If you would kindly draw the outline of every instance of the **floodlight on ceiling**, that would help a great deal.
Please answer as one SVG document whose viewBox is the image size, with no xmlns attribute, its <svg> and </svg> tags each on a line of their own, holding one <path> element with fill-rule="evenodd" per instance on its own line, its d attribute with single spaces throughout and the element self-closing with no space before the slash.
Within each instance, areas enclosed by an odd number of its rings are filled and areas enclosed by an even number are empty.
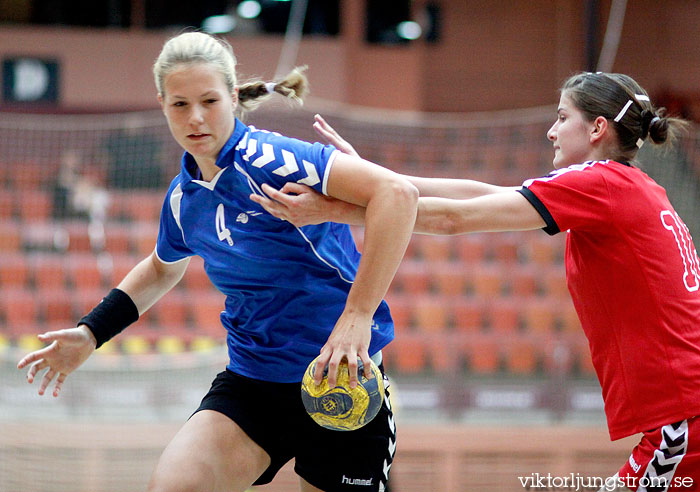
<svg viewBox="0 0 700 492">
<path fill-rule="evenodd" d="M 252 19 L 256 18 L 260 15 L 262 8 L 259 2 L 255 0 L 245 0 L 239 4 L 236 11 L 238 16 L 244 19 Z"/>
<path fill-rule="evenodd" d="M 231 32 L 236 26 L 236 19 L 230 15 L 216 15 L 205 18 L 202 23 L 202 29 L 207 32 L 217 34 L 221 34 Z"/>
</svg>

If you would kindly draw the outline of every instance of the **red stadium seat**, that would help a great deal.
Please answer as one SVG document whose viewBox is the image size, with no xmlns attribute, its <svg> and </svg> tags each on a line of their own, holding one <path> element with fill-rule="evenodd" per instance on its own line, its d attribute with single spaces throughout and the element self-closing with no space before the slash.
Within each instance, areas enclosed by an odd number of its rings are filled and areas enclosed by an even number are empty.
<svg viewBox="0 0 700 492">
<path fill-rule="evenodd" d="M 501 362 L 500 342 L 492 338 L 478 337 L 467 344 L 468 352 L 469 367 L 473 372 L 481 374 L 492 374 L 499 371 Z"/>
<path fill-rule="evenodd" d="M 9 176 L 11 181 L 10 185 L 16 189 L 22 191 L 36 191 L 46 187 L 49 182 L 57 172 L 57 166 L 33 162 L 16 163 L 13 167 L 13 171 Z"/>
<path fill-rule="evenodd" d="M 13 288 L 22 288 L 27 286 L 29 277 L 29 267 L 25 255 L 17 253 L 5 253 L 0 256 L 0 289 Z"/>
<path fill-rule="evenodd" d="M 454 250 L 453 246 L 456 241 L 452 237 L 446 236 L 420 235 L 416 235 L 412 240 L 415 244 L 417 254 L 424 260 L 431 262 L 440 262 L 452 260 Z"/>
<path fill-rule="evenodd" d="M 469 275 L 470 284 L 475 296 L 488 299 L 500 296 L 503 292 L 507 273 L 499 265 L 480 263 L 467 268 L 465 273 Z"/>
<path fill-rule="evenodd" d="M 521 302 L 520 315 L 526 330 L 530 333 L 540 333 L 549 334 L 555 332 L 555 319 L 556 302 L 549 298 L 530 298 L 525 299 Z"/>
<path fill-rule="evenodd" d="M 481 331 L 485 322 L 484 302 L 471 298 L 456 298 L 449 301 L 452 312 L 452 317 L 455 327 L 458 332 L 477 332 Z"/>
<path fill-rule="evenodd" d="M 124 220 L 131 222 L 145 222 L 158 224 L 164 197 L 160 192 L 133 190 L 112 192 L 109 213 L 111 217 Z"/>
<path fill-rule="evenodd" d="M 155 249 L 158 231 L 158 223 L 139 222 L 139 223 L 132 224 L 130 232 L 131 234 L 131 248 L 138 256 L 145 257 L 151 254 Z"/>
<path fill-rule="evenodd" d="M 517 338 L 506 345 L 506 367 L 509 372 L 516 374 L 532 374 L 536 371 L 538 364 L 538 351 L 537 344 L 532 340 L 525 338 Z"/>
<path fill-rule="evenodd" d="M 466 295 L 468 290 L 468 281 L 466 272 L 469 268 L 469 266 L 462 267 L 462 263 L 448 262 L 434 263 L 430 265 L 430 269 L 432 278 L 432 282 L 438 293 L 444 296 L 454 297 Z"/>
<path fill-rule="evenodd" d="M 391 286 L 392 292 L 400 292 L 415 295 L 422 295 L 428 292 L 430 288 L 431 268 L 428 263 L 418 260 L 405 260 L 400 264 Z"/>
<path fill-rule="evenodd" d="M 449 307 L 445 298 L 438 296 L 424 296 L 414 298 L 413 310 L 415 323 L 421 333 L 438 333 L 445 332 L 448 328 L 450 315 L 449 314 Z"/>
<path fill-rule="evenodd" d="M 486 236 L 483 234 L 469 234 L 456 237 L 455 247 L 457 256 L 463 263 L 467 267 L 477 262 L 481 262 L 485 258 L 486 242 Z"/>
<path fill-rule="evenodd" d="M 191 257 L 191 259 L 182 281 L 183 286 L 188 290 L 197 291 L 213 291 L 216 290 L 205 272 L 203 259 L 198 256 Z"/>
<path fill-rule="evenodd" d="M 522 249 L 525 253 L 527 260 L 539 265 L 548 266 L 556 263 L 560 263 L 563 257 L 564 245 L 564 233 L 557 236 L 550 236 L 540 233 L 535 233 L 528 236 L 528 240 L 522 244 Z"/>
<path fill-rule="evenodd" d="M 448 338 L 442 337 L 431 337 L 425 341 L 428 354 L 430 368 L 436 373 L 441 374 L 452 374 L 458 369 L 459 363 L 459 358 L 458 347 Z"/>
<path fill-rule="evenodd" d="M 48 254 L 39 253 L 31 256 L 29 261 L 33 276 L 34 285 L 41 290 L 46 290 L 50 289 L 61 290 L 67 288 L 66 275 L 67 268 L 62 255 L 47 253 Z"/>
<path fill-rule="evenodd" d="M 589 376 L 595 376 L 596 374 L 592 361 L 589 346 L 586 339 L 584 338 L 574 345 L 574 349 L 576 354 L 577 366 L 582 375 Z"/>
<path fill-rule="evenodd" d="M 124 278 L 144 257 L 133 255 L 115 255 L 112 256 L 112 268 L 111 275 L 107 271 L 105 275 L 105 281 L 108 286 L 113 287 L 119 284 Z"/>
<path fill-rule="evenodd" d="M 23 289 L 3 289 L 2 296 L 0 296 L 0 305 L 5 323 L 8 327 L 17 326 L 36 326 L 39 322 L 39 308 L 36 297 L 36 293 Z"/>
<path fill-rule="evenodd" d="M 21 248 L 22 241 L 21 234 L 21 228 L 19 227 L 19 223 L 12 221 L 0 221 L 0 250 L 4 255 L 8 252 L 18 252 Z"/>
<path fill-rule="evenodd" d="M 111 254 L 126 254 L 130 252 L 130 232 L 129 227 L 121 224 L 111 223 L 106 226 L 105 231 L 105 250 Z"/>
<path fill-rule="evenodd" d="M 412 326 L 412 301 L 409 297 L 398 294 L 391 293 L 385 298 L 389 306 L 394 324 L 395 334 L 404 333 L 410 331 Z"/>
<path fill-rule="evenodd" d="M 40 307 L 41 315 L 45 323 L 63 323 L 64 328 L 72 327 L 85 313 L 78 315 L 74 312 L 72 298 L 74 294 L 66 290 L 49 290 L 38 293 L 38 303 Z"/>
<path fill-rule="evenodd" d="M 4 220 L 13 219 L 15 215 L 15 193 L 11 190 L 7 189 L 3 189 L 0 193 L 0 220 Z"/>
<path fill-rule="evenodd" d="M 565 302 L 558 303 L 556 312 L 559 323 L 563 332 L 577 334 L 582 332 L 581 323 L 572 301 L 570 299 Z"/>
<path fill-rule="evenodd" d="M 395 338 L 382 352 L 387 358 L 387 364 L 394 371 L 406 374 L 413 374 L 421 372 L 425 370 L 427 364 L 426 349 L 424 340 L 420 337 L 415 337 L 404 336 Z"/>
<path fill-rule="evenodd" d="M 511 298 L 494 298 L 486 303 L 485 309 L 489 327 L 494 332 L 504 334 L 508 334 L 516 332 L 519 328 L 520 324 L 519 309 L 518 300 Z"/>
<path fill-rule="evenodd" d="M 66 261 L 66 267 L 68 271 L 68 276 L 74 288 L 81 290 L 94 290 L 104 288 L 103 277 L 99 267 L 97 257 L 91 254 L 70 255 Z"/>
<path fill-rule="evenodd" d="M 23 190 L 15 195 L 18 201 L 18 209 L 19 215 L 22 220 L 31 222 L 36 221 L 47 221 L 51 218 L 52 204 L 52 199 L 49 193 L 41 190 Z"/>
<path fill-rule="evenodd" d="M 540 279 L 545 295 L 557 300 L 565 300 L 570 298 L 570 293 L 567 286 L 566 277 L 566 273 L 563 265 L 553 265 L 549 267 L 541 269 L 540 274 Z"/>
<path fill-rule="evenodd" d="M 538 282 L 541 275 L 541 269 L 532 264 L 520 265 L 513 265 L 508 274 L 508 282 L 511 295 L 519 297 L 535 297 L 539 294 Z"/>
<path fill-rule="evenodd" d="M 199 291 L 189 291 L 187 296 L 192 318 L 196 333 L 206 334 L 223 339 L 225 334 L 220 318 L 221 311 L 224 310 L 224 294 Z"/>
<path fill-rule="evenodd" d="M 157 318 L 159 325 L 168 331 L 172 328 L 175 329 L 186 325 L 188 321 L 187 313 L 188 309 L 187 305 L 187 301 L 184 295 L 179 290 L 172 290 L 152 306 L 150 310 L 153 315 Z"/>
<path fill-rule="evenodd" d="M 521 240 L 521 236 L 514 233 L 497 233 L 492 235 L 489 248 L 490 252 L 490 257 L 496 262 L 511 264 L 517 262 L 519 258 L 519 249 Z"/>
</svg>

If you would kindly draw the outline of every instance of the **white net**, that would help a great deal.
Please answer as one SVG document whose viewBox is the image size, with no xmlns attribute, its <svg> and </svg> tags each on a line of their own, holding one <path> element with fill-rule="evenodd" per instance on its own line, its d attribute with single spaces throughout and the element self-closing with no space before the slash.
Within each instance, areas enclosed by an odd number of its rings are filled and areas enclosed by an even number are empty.
<svg viewBox="0 0 700 492">
<path fill-rule="evenodd" d="M 172 140 L 161 111 L 100 115 L 0 114 L 0 491 L 107 491 L 143 489 L 159 453 L 177 428 L 192 412 L 225 361 L 224 334 L 217 318 L 224 302 L 203 274 L 201 262 L 194 260 L 181 284 L 129 329 L 68 380 L 61 398 L 38 397 L 15 366 L 20 355 L 38 347 L 37 332 L 72 325 L 154 247 L 160 208 L 167 184 L 179 169 L 180 150 Z M 593 381 L 588 351 L 563 280 L 563 237 L 551 238 L 540 232 L 449 237 L 415 236 L 387 297 L 396 322 L 397 338 L 385 352 L 387 368 L 398 378 L 423 378 L 424 386 L 403 386 L 405 411 L 414 406 L 440 417 L 463 417 L 467 411 L 499 416 L 498 410 L 546 412 L 547 419 L 578 411 L 602 412 L 596 390 L 577 392 L 577 383 Z M 317 139 L 311 127 L 313 111 L 320 112 L 366 158 L 404 173 L 431 176 L 463 177 L 510 185 L 551 170 L 551 146 L 544 136 L 554 116 L 553 107 L 492 114 L 450 116 L 385 112 L 335 106 L 316 101 L 301 111 L 266 105 L 246 118 L 249 124 L 307 140 Z M 644 169 L 662 184 L 696 238 L 699 233 L 700 131 L 695 127 L 673 152 L 661 156 L 646 145 L 639 156 Z M 467 382 L 494 376 L 536 381 L 527 395 L 521 380 L 507 391 L 479 393 Z"/>
</svg>

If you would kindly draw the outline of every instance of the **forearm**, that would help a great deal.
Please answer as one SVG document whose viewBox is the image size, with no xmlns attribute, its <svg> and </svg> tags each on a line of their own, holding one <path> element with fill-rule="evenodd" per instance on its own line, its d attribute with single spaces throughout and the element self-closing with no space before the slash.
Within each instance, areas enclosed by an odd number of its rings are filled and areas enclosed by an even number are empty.
<svg viewBox="0 0 700 492">
<path fill-rule="evenodd" d="M 402 259 L 411 236 L 415 220 L 418 196 L 414 187 L 407 185 L 387 185 L 368 202 L 366 209 L 363 207 L 365 229 L 363 247 L 363 253 L 354 284 L 350 291 L 345 310 L 357 311 L 373 315 L 389 287 Z"/>
<path fill-rule="evenodd" d="M 421 197 L 437 197 L 459 199 L 467 199 L 490 194 L 514 190 L 519 187 L 507 187 L 494 185 L 478 181 L 465 179 L 431 178 L 411 176 L 403 176 L 407 179 L 418 189 Z"/>
<path fill-rule="evenodd" d="M 135 266 L 124 278 L 117 287 L 130 297 L 138 309 L 140 315 L 145 312 L 179 282 L 184 274 L 189 263 L 189 259 L 173 264 L 164 264 L 158 260 L 154 253 Z"/>
<path fill-rule="evenodd" d="M 516 192 L 510 192 L 487 195 L 466 200 L 457 200 L 445 198 L 423 197 L 419 200 L 417 217 L 414 232 L 426 234 L 445 235 L 453 235 L 474 232 L 491 232 L 538 229 L 545 226 L 545 222 L 539 214 L 521 194 Z"/>
</svg>

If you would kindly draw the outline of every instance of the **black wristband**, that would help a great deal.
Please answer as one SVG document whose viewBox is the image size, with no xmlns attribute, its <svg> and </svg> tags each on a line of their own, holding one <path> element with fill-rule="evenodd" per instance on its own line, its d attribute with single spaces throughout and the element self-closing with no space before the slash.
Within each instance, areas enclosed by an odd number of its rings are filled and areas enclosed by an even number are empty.
<svg viewBox="0 0 700 492">
<path fill-rule="evenodd" d="M 114 287 L 109 293 L 92 311 L 81 319 L 77 325 L 83 324 L 89 327 L 96 339 L 97 343 L 96 348 L 98 348 L 113 337 L 118 334 L 131 324 L 139 319 L 138 309 L 128 294 Z"/>
</svg>

